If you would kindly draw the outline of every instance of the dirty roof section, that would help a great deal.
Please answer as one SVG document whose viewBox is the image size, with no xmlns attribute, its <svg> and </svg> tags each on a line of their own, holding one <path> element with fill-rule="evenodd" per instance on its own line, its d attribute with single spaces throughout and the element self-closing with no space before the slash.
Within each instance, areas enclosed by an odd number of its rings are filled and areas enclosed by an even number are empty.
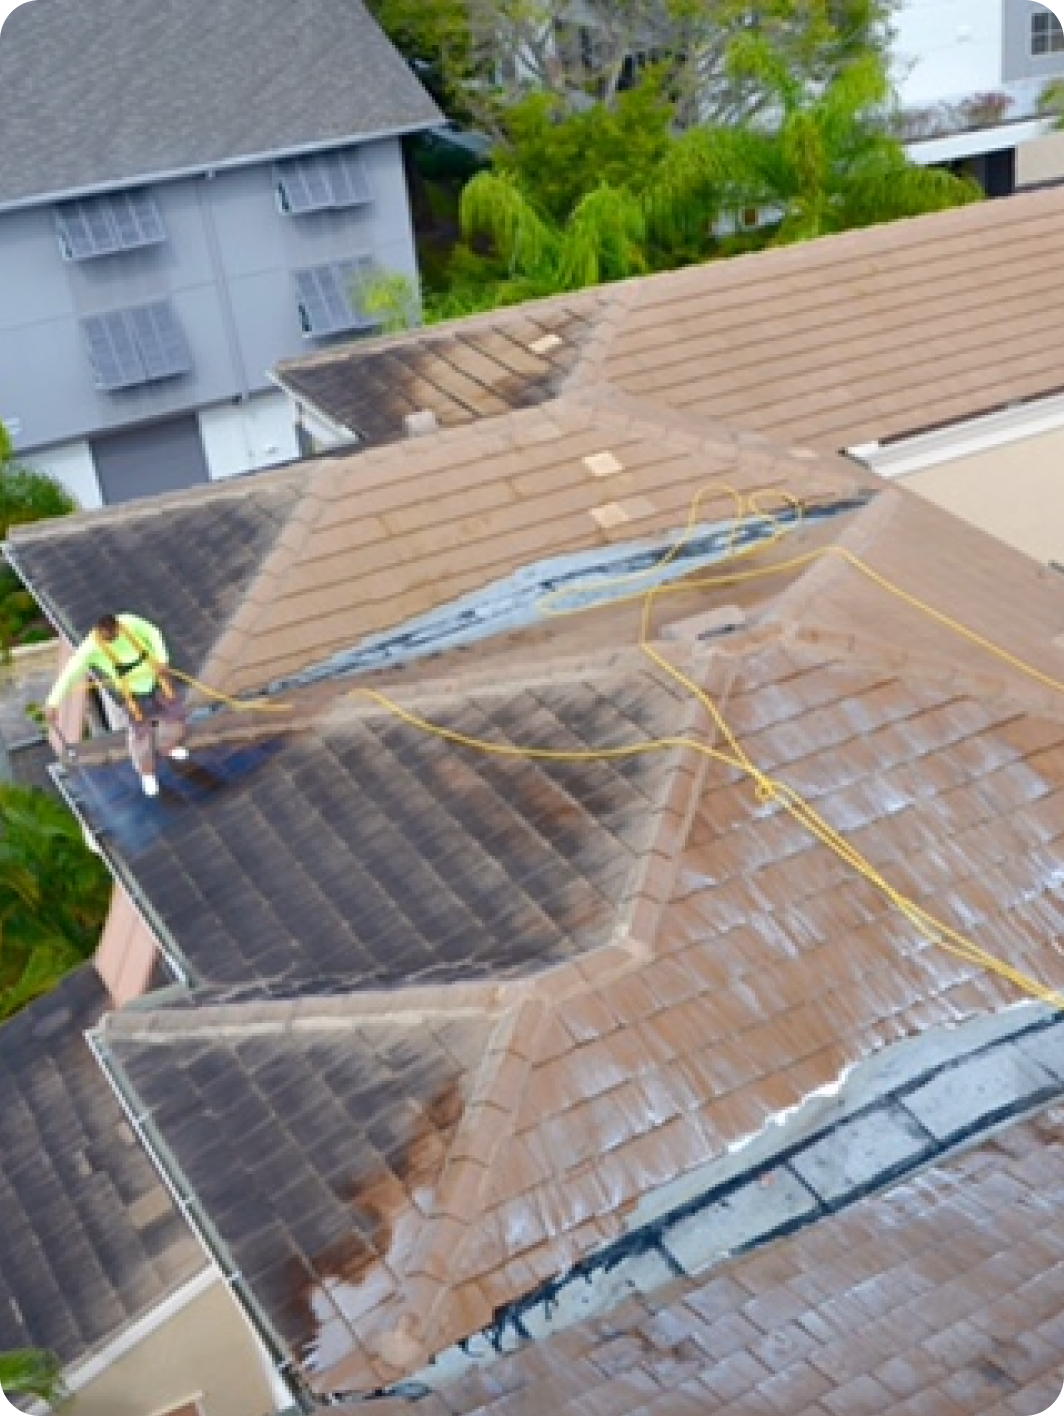
<svg viewBox="0 0 1064 1416">
<path fill-rule="evenodd" d="M 166 764 L 160 801 L 146 802 L 127 763 L 70 767 L 66 787 L 114 864 L 146 894 L 159 929 L 198 979 L 217 988 L 253 984 L 280 995 L 519 977 L 602 946 L 608 939 L 671 777 L 668 754 L 643 753 L 608 761 L 536 761 L 464 750 L 401 721 L 384 709 L 352 697 L 338 700 L 315 721 L 283 733 L 271 725 L 231 741 L 199 741 L 190 764 Z M 547 750 L 585 752 L 673 735 L 686 710 L 673 685 L 663 685 L 637 663 L 631 671 L 597 674 L 593 683 L 576 676 L 424 699 L 420 711 L 447 730 L 494 742 L 505 752 L 530 741 Z"/>
<path fill-rule="evenodd" d="M 829 451 L 913 433 L 1064 390 L 1064 367 L 1052 338 L 1064 301 L 1064 256 L 1059 239 L 1064 193 L 1059 187 L 988 202 L 598 288 L 593 327 L 568 387 L 608 384 L 658 405 Z M 349 426 L 357 410 L 371 403 L 395 368 L 389 345 L 374 341 L 319 365 L 315 358 L 289 361 L 282 369 L 283 381 L 333 422 Z M 451 378 L 449 345 L 430 329 L 403 341 L 404 359 L 418 368 L 419 398 L 447 424 L 454 416 L 454 402 L 436 389 Z M 536 322 L 545 304 L 532 301 L 493 318 Z M 491 416 L 500 410 L 481 399 L 462 416 Z M 335 381 L 323 374 L 329 367 L 351 374 Z"/>
<path fill-rule="evenodd" d="M 920 1175 L 764 1249 L 690 1277 L 522 1348 L 417 1403 L 421 1416 L 503 1416 L 534 1410 L 565 1416 L 706 1416 L 707 1412 L 752 1416 L 948 1416 L 1036 1416 L 1060 1397 L 1064 1301 L 1064 1254 L 1059 1223 L 1064 1165 L 1059 1105 Z M 379 1404 L 380 1416 L 398 1416 L 411 1408 L 399 1398 Z"/>
<path fill-rule="evenodd" d="M 431 412 L 440 428 L 454 427 L 547 401 L 559 393 L 575 368 L 609 296 L 597 289 L 435 327 L 428 331 L 343 346 L 279 364 L 276 371 L 280 381 L 296 400 L 324 412 L 329 419 L 372 445 L 405 437 L 404 418 L 413 413 Z"/>
<path fill-rule="evenodd" d="M 0 1271 L 0 1351 L 30 1346 L 53 1349 L 66 1364 L 90 1355 L 146 1311 L 204 1268 L 204 1255 L 134 1135 L 82 1035 L 98 1020 L 107 1000 L 93 968 L 86 965 L 0 1028 L 0 1207 L 4 1216 L 4 1256 Z"/>
<path fill-rule="evenodd" d="M 84 514 L 49 523 L 13 527 L 5 551 L 59 627 L 73 641 L 80 639 L 103 613 L 130 609 L 164 626 L 173 661 L 191 673 L 197 671 L 225 624 L 241 604 L 249 587 L 283 531 L 300 498 L 301 473 L 283 472 L 270 477 L 198 490 L 195 495 L 160 498 L 94 514 Z"/>
<path fill-rule="evenodd" d="M 490 1053 L 494 1021 L 484 1015 L 352 1019 L 340 999 L 333 1005 L 208 1008 L 185 1013 L 117 1014 L 109 1017 L 103 1043 L 136 1088 L 147 1122 L 159 1129 L 226 1246 L 232 1267 L 250 1286 L 284 1341 L 310 1373 L 325 1372 L 359 1343 L 360 1318 L 371 1308 L 399 1308 L 402 1284 L 417 1267 L 424 1218 L 442 1192 L 444 1167 L 475 1094 L 476 1073 Z"/>
</svg>

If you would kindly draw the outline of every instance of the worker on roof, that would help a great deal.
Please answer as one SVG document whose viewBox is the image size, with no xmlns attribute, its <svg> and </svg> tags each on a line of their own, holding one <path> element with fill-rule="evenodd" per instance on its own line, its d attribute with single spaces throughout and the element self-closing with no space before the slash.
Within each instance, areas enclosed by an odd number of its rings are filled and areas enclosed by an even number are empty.
<svg viewBox="0 0 1064 1416">
<path fill-rule="evenodd" d="M 58 726 L 58 705 L 73 686 L 90 672 L 97 672 L 116 696 L 120 696 L 127 715 L 130 759 L 140 776 L 143 792 L 150 797 L 158 795 L 159 787 L 155 771 L 156 748 L 177 760 L 184 760 L 189 754 L 183 743 L 186 715 L 172 678 L 167 647 L 160 629 L 149 621 L 129 613 L 101 615 L 90 634 L 79 645 L 50 690 L 45 703 L 44 714 L 50 726 Z"/>
</svg>

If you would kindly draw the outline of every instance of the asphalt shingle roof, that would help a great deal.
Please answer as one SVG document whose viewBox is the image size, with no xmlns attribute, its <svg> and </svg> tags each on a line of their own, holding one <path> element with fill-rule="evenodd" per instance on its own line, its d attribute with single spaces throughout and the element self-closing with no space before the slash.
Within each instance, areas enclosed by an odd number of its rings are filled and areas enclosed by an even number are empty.
<svg viewBox="0 0 1064 1416">
<path fill-rule="evenodd" d="M 0 47 L 0 131 L 4 136 L 4 159 L 0 176 L 0 206 L 110 185 L 125 185 L 180 171 L 204 170 L 281 153 L 423 128 L 442 121 L 436 106 L 358 0 L 186 0 L 158 5 L 150 0 L 37 0 L 17 7 L 4 22 Z"/>
</svg>

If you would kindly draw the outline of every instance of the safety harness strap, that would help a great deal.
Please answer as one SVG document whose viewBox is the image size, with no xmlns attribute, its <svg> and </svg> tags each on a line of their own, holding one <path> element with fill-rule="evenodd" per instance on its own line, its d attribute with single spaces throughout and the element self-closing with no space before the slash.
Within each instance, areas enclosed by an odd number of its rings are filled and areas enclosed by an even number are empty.
<svg viewBox="0 0 1064 1416">
<path fill-rule="evenodd" d="M 98 631 L 94 631 L 97 644 L 110 663 L 117 684 L 122 694 L 127 711 L 132 719 L 139 722 L 143 715 L 135 696 L 126 681 L 126 676 L 143 662 L 147 662 L 164 697 L 172 699 L 174 691 L 167 678 L 160 674 L 161 663 L 127 624 L 120 623 L 121 630 L 140 652 L 137 659 L 125 664 L 119 661 L 110 644 Z"/>
</svg>

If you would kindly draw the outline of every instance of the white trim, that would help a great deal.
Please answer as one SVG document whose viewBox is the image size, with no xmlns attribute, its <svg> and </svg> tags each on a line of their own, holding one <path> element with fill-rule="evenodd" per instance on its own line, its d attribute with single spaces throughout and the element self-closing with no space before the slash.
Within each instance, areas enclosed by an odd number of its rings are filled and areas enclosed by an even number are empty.
<svg viewBox="0 0 1064 1416">
<path fill-rule="evenodd" d="M 1038 138 L 1051 131 L 1055 121 L 1051 118 L 1035 118 L 1027 120 L 1003 124 L 988 128 L 980 128 L 934 138 L 910 142 L 905 145 L 906 154 L 912 161 L 921 165 L 940 163 L 1015 147 Z"/>
<path fill-rule="evenodd" d="M 142 1317 L 138 1319 L 98 1353 L 72 1365 L 64 1370 L 63 1377 L 66 1387 L 72 1395 L 85 1388 L 128 1353 L 210 1289 L 214 1284 L 223 1282 L 221 1272 L 209 1259 L 207 1267 Z M 30 1406 L 30 1416 L 46 1416 L 52 1409 L 49 1405 L 38 1402 Z"/>
<path fill-rule="evenodd" d="M 205 1409 L 203 1404 L 204 1394 L 201 1389 L 163 1408 L 159 1408 L 150 1416 L 175 1416 L 175 1413 L 181 1413 L 189 1407 L 193 1407 L 198 1416 L 206 1416 Z"/>
<path fill-rule="evenodd" d="M 1029 404 L 1021 405 L 884 445 L 875 442 L 854 446 L 845 451 L 884 478 L 902 477 L 929 467 L 1064 428 L 1064 395 L 1055 395 Z"/>
</svg>

